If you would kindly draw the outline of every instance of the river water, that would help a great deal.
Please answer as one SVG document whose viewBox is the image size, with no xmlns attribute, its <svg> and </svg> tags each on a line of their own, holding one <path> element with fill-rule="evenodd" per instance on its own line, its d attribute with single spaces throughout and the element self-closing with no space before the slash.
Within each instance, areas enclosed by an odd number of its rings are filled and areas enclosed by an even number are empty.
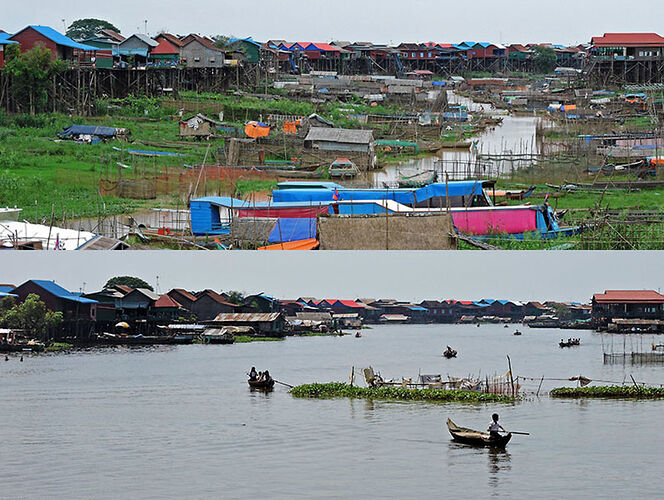
<svg viewBox="0 0 664 500">
<path fill-rule="evenodd" d="M 583 497 L 650 498 L 661 494 L 659 485 L 662 401 L 564 401 L 534 396 L 539 381 L 525 384 L 531 394 L 518 403 L 497 405 L 384 402 L 357 400 L 304 400 L 291 397 L 282 385 L 269 394 L 248 391 L 245 374 L 251 366 L 268 369 L 277 379 L 291 384 L 348 379 L 350 369 L 371 365 L 385 377 L 416 377 L 418 372 L 458 376 L 503 374 L 507 371 L 506 354 L 511 356 L 515 376 L 565 378 L 581 374 L 592 379 L 621 381 L 631 374 L 639 381 L 664 383 L 664 366 L 603 365 L 602 350 L 613 341 L 591 332 L 523 329 L 523 337 L 512 336 L 513 328 L 500 325 L 395 325 L 363 330 L 363 336 L 292 338 L 279 342 L 210 346 L 203 345 L 82 351 L 66 354 L 32 356 L 0 363 L 0 420 L 4 429 L 0 453 L 0 498 L 380 498 Z M 515 436 L 505 452 L 499 452 L 453 444 L 443 422 L 450 416 L 459 425 L 485 429 L 493 411 L 499 411 L 504 427 L 529 432 L 531 436 Z M 583 340 L 579 348 L 559 349 L 558 339 L 577 336 Z M 459 359 L 446 360 L 440 355 L 447 343 L 459 351 Z M 544 391 L 564 382 L 545 381 Z"/>
<path fill-rule="evenodd" d="M 444 150 L 436 156 L 415 159 L 389 166 L 380 171 L 371 173 L 373 185 L 380 186 L 384 183 L 395 184 L 401 177 L 423 171 L 432 170 L 439 172 L 448 171 L 452 180 L 455 171 L 460 174 L 466 170 L 473 170 L 478 161 L 487 166 L 485 176 L 494 177 L 496 173 L 507 173 L 511 169 L 529 165 L 531 161 L 508 161 L 496 159 L 478 160 L 478 155 L 504 156 L 521 155 L 536 155 L 542 153 L 542 143 L 538 141 L 536 132 L 538 125 L 551 126 L 550 122 L 535 116 L 515 116 L 494 108 L 490 105 L 477 103 L 465 97 L 460 96 L 450 91 L 447 96 L 450 104 L 464 105 L 471 113 L 483 112 L 490 116 L 503 118 L 502 124 L 491 127 L 473 139 L 476 143 L 476 148 L 470 149 Z"/>
</svg>

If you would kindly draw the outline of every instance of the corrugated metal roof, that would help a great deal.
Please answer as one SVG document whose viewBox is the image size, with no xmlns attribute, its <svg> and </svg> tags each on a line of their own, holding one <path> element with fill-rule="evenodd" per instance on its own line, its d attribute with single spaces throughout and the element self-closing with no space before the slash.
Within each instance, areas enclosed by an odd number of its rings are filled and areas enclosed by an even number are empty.
<svg viewBox="0 0 664 500">
<path fill-rule="evenodd" d="M 47 26 L 31 25 L 13 36 L 16 36 L 26 29 L 31 28 L 58 45 L 64 46 L 86 51 L 95 51 L 100 50 L 96 47 L 95 47 L 79 43 L 64 35 L 52 28 Z"/>
<path fill-rule="evenodd" d="M 13 35 L 6 33 L 0 33 L 0 45 L 17 44 L 18 42 L 8 39 Z"/>
<path fill-rule="evenodd" d="M 158 46 L 160 44 L 148 36 L 144 34 L 139 33 L 135 33 L 121 43 L 120 42 L 120 46 L 124 45 L 126 43 L 132 38 L 136 38 L 138 39 L 150 47 L 154 48 Z"/>
<path fill-rule="evenodd" d="M 231 323 L 236 322 L 271 322 L 277 320 L 281 315 L 281 313 L 219 313 L 214 320 L 216 322 L 227 322 Z"/>
<path fill-rule="evenodd" d="M 598 303 L 664 303 L 664 295 L 652 290 L 608 290 L 601 294 L 595 294 L 592 298 Z"/>
<path fill-rule="evenodd" d="M 172 43 L 168 39 L 164 38 L 159 42 L 157 47 L 153 49 L 152 54 L 155 55 L 170 55 L 179 54 L 179 49 Z"/>
<path fill-rule="evenodd" d="M 305 139 L 305 141 L 322 141 L 343 143 L 368 144 L 373 140 L 373 132 L 370 130 L 355 130 L 335 128 L 312 127 Z"/>
<path fill-rule="evenodd" d="M 182 306 L 179 303 L 166 294 L 164 294 L 156 301 L 154 307 L 157 308 L 178 308 Z"/>
<path fill-rule="evenodd" d="M 598 37 L 593 37 L 591 41 L 592 45 L 599 47 L 664 47 L 664 37 L 661 36 L 655 33 L 605 33 L 604 36 Z"/>
<path fill-rule="evenodd" d="M 62 299 L 76 302 L 90 304 L 95 304 L 99 302 L 91 299 L 84 298 L 80 296 L 76 295 L 69 291 L 52 281 L 42 280 L 31 280 L 29 281 L 37 285 L 50 293 L 55 296 Z"/>
</svg>

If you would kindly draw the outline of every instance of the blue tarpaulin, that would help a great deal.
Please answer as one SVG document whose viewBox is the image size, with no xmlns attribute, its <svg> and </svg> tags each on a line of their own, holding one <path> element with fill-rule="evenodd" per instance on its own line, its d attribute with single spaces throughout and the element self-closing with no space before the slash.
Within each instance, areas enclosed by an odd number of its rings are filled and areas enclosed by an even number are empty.
<svg viewBox="0 0 664 500">
<path fill-rule="evenodd" d="M 269 243 L 276 243 L 296 241 L 313 238 L 316 238 L 317 230 L 317 220 L 314 218 L 279 218 L 270 234 L 268 239 Z"/>
<path fill-rule="evenodd" d="M 117 151 L 124 151 L 128 153 L 133 155 L 144 156 L 162 156 L 177 157 L 181 157 L 185 156 L 184 154 L 171 152 L 166 152 L 143 150 L 136 150 L 130 149 L 124 150 L 120 148 L 114 147 L 113 149 Z"/>
<path fill-rule="evenodd" d="M 100 137 L 115 137 L 118 129 L 111 127 L 106 127 L 82 125 L 73 125 L 63 129 L 62 133 L 59 134 L 60 137 L 65 138 L 81 135 L 88 135 Z"/>
</svg>

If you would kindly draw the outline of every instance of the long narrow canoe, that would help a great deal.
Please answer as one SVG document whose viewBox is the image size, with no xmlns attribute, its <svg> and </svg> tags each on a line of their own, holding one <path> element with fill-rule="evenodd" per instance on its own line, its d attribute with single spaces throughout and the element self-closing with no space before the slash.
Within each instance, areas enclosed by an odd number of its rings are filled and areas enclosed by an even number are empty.
<svg viewBox="0 0 664 500">
<path fill-rule="evenodd" d="M 495 440 L 491 439 L 490 434 L 466 428 L 459 427 L 450 420 L 452 419 L 447 419 L 447 426 L 454 441 L 465 444 L 480 446 L 486 446 L 498 448 L 503 448 L 507 445 L 513 435 L 510 433 Z"/>
</svg>

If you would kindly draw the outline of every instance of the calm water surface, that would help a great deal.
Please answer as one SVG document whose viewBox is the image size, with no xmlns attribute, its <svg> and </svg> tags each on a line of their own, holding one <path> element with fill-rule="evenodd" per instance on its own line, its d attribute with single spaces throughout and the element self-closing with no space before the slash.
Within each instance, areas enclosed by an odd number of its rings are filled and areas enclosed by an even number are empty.
<svg viewBox="0 0 664 500">
<path fill-rule="evenodd" d="M 303 400 L 292 398 L 281 385 L 271 394 L 253 393 L 247 389 L 245 373 L 253 365 L 290 384 L 348 379 L 350 368 L 371 365 L 385 377 L 417 377 L 417 372 L 458 376 L 504 374 L 507 369 L 506 354 L 511 355 L 515 376 L 565 378 L 581 374 L 596 380 L 621 381 L 632 373 L 639 382 L 664 383 L 664 366 L 603 365 L 601 349 L 613 340 L 590 332 L 524 329 L 520 338 L 501 325 L 467 326 L 379 326 L 363 332 L 363 338 L 343 337 L 291 338 L 281 342 L 212 346 L 195 345 L 149 349 L 115 349 L 29 357 L 0 362 L 0 415 L 4 438 L 0 447 L 0 498 L 356 498 L 473 498 L 493 496 L 514 498 L 609 497 L 651 498 L 660 494 L 662 401 L 558 401 L 532 395 L 517 404 L 488 405 L 369 402 L 362 400 Z M 505 427 L 532 432 L 531 437 L 515 436 L 504 453 L 452 444 L 443 421 L 449 416 L 462 425 L 485 429 L 493 411 L 498 411 Z M 574 336 L 582 337 L 582 347 L 560 350 L 557 340 Z M 459 359 L 446 360 L 440 356 L 447 343 L 459 350 Z M 527 382 L 526 389 L 534 393 L 539 382 Z M 546 381 L 543 390 L 565 382 Z"/>
</svg>

